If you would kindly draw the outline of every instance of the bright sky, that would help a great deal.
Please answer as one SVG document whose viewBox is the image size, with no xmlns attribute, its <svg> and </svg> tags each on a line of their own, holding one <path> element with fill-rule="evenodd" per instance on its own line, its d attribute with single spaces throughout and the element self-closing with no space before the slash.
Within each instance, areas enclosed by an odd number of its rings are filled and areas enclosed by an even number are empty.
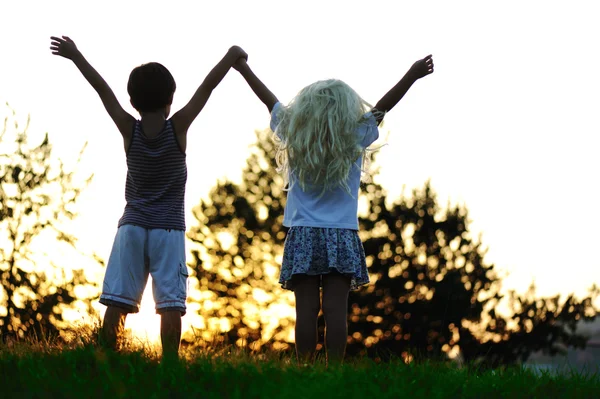
<svg viewBox="0 0 600 399">
<path fill-rule="evenodd" d="M 505 287 L 524 291 L 534 278 L 541 295 L 575 292 L 583 295 L 593 282 L 600 283 L 600 262 L 597 257 L 600 195 L 598 147 L 600 87 L 597 9 L 593 1 L 505 1 L 493 3 L 477 1 L 313 1 L 289 2 L 275 1 L 163 2 L 151 1 L 54 2 L 6 0 L 2 5 L 3 62 L 0 71 L 0 102 L 8 101 L 22 117 L 32 114 L 31 134 L 49 133 L 57 154 L 67 160 L 73 159 L 85 141 L 89 142 L 81 173 L 95 173 L 94 182 L 82 197 L 78 234 L 84 248 L 93 249 L 107 259 L 124 203 L 125 157 L 120 136 L 95 93 L 69 61 L 49 54 L 49 35 L 69 35 L 90 62 L 108 82 L 125 108 L 135 115 L 125 88 L 130 69 L 148 61 L 159 61 L 172 71 L 178 86 L 172 110 L 182 108 L 214 64 L 236 43 L 248 52 L 251 67 L 283 102 L 289 101 L 299 89 L 316 80 L 333 77 L 344 80 L 373 104 L 402 77 L 413 61 L 433 53 L 436 73 L 416 83 L 399 105 L 387 115 L 383 133 L 390 136 L 378 159 L 382 170 L 379 180 L 392 195 L 420 186 L 429 178 L 441 201 L 464 202 L 470 211 L 473 231 L 483 233 L 483 242 L 490 248 L 487 259 L 506 272 Z M 256 129 L 268 127 L 268 112 L 233 69 L 215 92 L 189 132 L 187 206 L 189 212 L 221 177 L 238 180 Z M 188 213 L 188 227 L 195 221 Z"/>
</svg>

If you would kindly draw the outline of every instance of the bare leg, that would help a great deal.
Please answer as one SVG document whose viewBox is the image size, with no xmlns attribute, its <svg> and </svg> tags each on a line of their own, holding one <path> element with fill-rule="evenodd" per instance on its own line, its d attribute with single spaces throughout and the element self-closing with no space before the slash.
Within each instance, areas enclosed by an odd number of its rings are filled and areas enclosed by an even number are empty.
<svg viewBox="0 0 600 399">
<path fill-rule="evenodd" d="M 296 275 L 293 278 L 296 307 L 296 317 L 295 336 L 297 359 L 300 364 L 313 361 L 316 350 L 318 335 L 317 321 L 320 308 L 320 291 L 319 287 L 320 281 L 320 276 Z"/>
<path fill-rule="evenodd" d="M 347 316 L 348 296 L 350 289 L 350 278 L 344 275 L 337 273 L 323 275 L 323 309 L 326 327 L 326 341 L 327 359 L 328 363 L 332 362 L 342 362 L 344 357 L 347 341 Z"/>
<path fill-rule="evenodd" d="M 168 311 L 161 314 L 161 340 L 163 351 L 163 358 L 167 357 L 172 358 L 177 358 L 178 354 L 181 336 L 181 312 L 176 310 L 177 311 Z"/>
<path fill-rule="evenodd" d="M 118 307 L 112 306 L 108 306 L 104 316 L 104 319 L 101 331 L 100 338 L 101 344 L 107 348 L 112 350 L 116 350 L 120 347 L 120 342 L 124 328 L 127 312 Z"/>
</svg>

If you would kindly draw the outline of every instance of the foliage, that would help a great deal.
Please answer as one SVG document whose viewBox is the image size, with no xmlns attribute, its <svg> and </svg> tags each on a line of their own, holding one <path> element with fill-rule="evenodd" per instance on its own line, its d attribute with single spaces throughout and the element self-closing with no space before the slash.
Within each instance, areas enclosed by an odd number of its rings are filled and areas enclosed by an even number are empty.
<svg viewBox="0 0 600 399">
<path fill-rule="evenodd" d="M 427 181 L 422 190 L 414 190 L 411 196 L 403 196 L 389 204 L 384 191 L 379 185 L 371 184 L 365 189 L 369 204 L 368 216 L 360 219 L 372 284 L 362 291 L 351 294 L 349 318 L 350 334 L 349 354 L 367 353 L 371 356 L 385 357 L 391 354 L 399 354 L 408 359 L 417 355 L 438 358 L 445 354 L 455 355 L 459 352 L 466 361 L 483 361 L 488 364 L 510 364 L 526 360 L 531 353 L 540 350 L 555 354 L 560 346 L 585 347 L 586 338 L 576 331 L 576 325 L 581 319 L 592 320 L 596 312 L 592 305 L 597 293 L 578 301 L 572 294 L 562 304 L 559 296 L 552 298 L 536 298 L 534 288 L 523 296 L 511 291 L 504 300 L 513 312 L 509 316 L 497 314 L 497 309 L 504 298 L 500 295 L 501 281 L 492 265 L 485 261 L 485 249 L 480 240 L 475 240 L 468 231 L 468 212 L 465 206 L 450 206 L 441 210 L 435 194 Z"/>
<path fill-rule="evenodd" d="M 63 319 L 61 309 L 76 302 L 75 288 L 88 284 L 82 270 L 69 270 L 44 259 L 40 254 L 48 248 L 57 248 L 61 243 L 73 248 L 77 239 L 65 229 L 65 224 L 76 216 L 75 204 L 82 189 L 92 177 L 82 184 L 76 183 L 74 170 L 67 170 L 63 163 L 52 158 L 52 148 L 47 134 L 38 146 L 30 146 L 28 140 L 29 117 L 24 128 L 20 128 L 14 110 L 4 119 L 4 127 L 0 136 L 0 232 L 2 236 L 0 250 L 0 336 L 3 340 L 10 336 L 23 338 L 26 334 L 41 336 L 48 334 L 56 334 Z"/>
<path fill-rule="evenodd" d="M 255 146 L 248 159 L 241 184 L 237 185 L 227 181 L 221 182 L 210 192 L 209 201 L 202 201 L 193 211 L 198 224 L 189 230 L 188 237 L 196 246 L 192 251 L 195 260 L 192 267 L 202 293 L 199 313 L 210 327 L 221 329 L 224 335 L 212 336 L 206 331 L 204 338 L 212 342 L 228 342 L 249 345 L 257 349 L 265 342 L 271 340 L 279 350 L 287 348 L 288 327 L 292 322 L 289 305 L 290 293 L 284 293 L 277 283 L 279 264 L 286 232 L 282 225 L 285 201 L 282 190 L 282 179 L 276 173 L 273 158 L 274 147 L 266 132 L 256 132 L 261 146 Z"/>
</svg>

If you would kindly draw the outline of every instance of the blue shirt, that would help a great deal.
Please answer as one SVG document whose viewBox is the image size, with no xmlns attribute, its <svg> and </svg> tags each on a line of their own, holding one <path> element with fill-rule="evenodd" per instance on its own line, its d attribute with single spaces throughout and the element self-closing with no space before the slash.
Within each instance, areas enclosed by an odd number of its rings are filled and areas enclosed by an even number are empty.
<svg viewBox="0 0 600 399">
<path fill-rule="evenodd" d="M 283 224 L 288 227 L 301 226 L 325 228 L 336 228 L 358 230 L 358 196 L 361 174 L 362 156 L 360 156 L 351 169 L 348 184 L 350 192 L 340 186 L 321 195 L 322 190 L 318 188 L 309 188 L 305 192 L 299 184 L 294 184 L 294 175 L 290 176 L 291 187 L 288 192 Z M 356 132 L 360 144 L 363 148 L 367 147 L 379 137 L 379 133 L 376 120 L 372 113 L 368 112 L 364 117 L 364 121 L 359 127 Z M 279 101 L 274 107 L 271 114 L 271 129 L 275 132 L 279 122 L 277 115 L 281 108 Z"/>
</svg>

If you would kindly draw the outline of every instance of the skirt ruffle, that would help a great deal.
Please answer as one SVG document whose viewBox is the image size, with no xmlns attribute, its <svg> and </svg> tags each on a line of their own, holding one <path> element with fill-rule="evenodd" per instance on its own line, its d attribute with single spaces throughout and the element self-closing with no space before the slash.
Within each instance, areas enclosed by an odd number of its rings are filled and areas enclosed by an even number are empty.
<svg viewBox="0 0 600 399">
<path fill-rule="evenodd" d="M 293 290 L 292 277 L 297 274 L 320 275 L 336 272 L 343 274 L 351 278 L 351 289 L 356 290 L 361 286 L 368 283 L 369 279 L 363 245 L 356 230 L 332 228 L 320 228 L 300 226 L 295 226 L 288 231 L 285 242 L 283 259 L 279 281 L 283 288 Z"/>
</svg>

